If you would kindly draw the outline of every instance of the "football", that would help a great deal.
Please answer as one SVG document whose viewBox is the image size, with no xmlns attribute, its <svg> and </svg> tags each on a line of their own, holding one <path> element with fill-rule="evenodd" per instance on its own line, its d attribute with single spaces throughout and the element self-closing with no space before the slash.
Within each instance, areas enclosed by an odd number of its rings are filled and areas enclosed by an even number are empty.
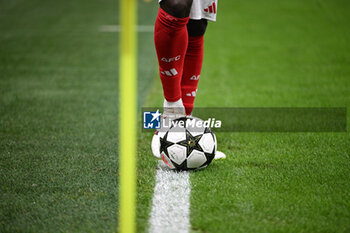
<svg viewBox="0 0 350 233">
<path fill-rule="evenodd" d="M 212 161 L 215 155 L 217 144 L 215 135 L 210 128 L 205 125 L 201 119 L 192 117 L 183 117 L 175 119 L 171 122 L 171 126 L 166 130 L 158 132 L 160 141 L 159 148 L 161 158 L 168 168 L 175 170 L 193 170 L 207 167 Z"/>
</svg>

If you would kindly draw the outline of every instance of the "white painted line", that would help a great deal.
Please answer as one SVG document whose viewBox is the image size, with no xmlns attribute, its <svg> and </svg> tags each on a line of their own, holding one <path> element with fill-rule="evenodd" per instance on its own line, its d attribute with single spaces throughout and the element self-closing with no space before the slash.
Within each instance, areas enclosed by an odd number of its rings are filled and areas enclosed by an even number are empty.
<svg viewBox="0 0 350 233">
<path fill-rule="evenodd" d="M 149 233 L 188 233 L 190 230 L 190 189 L 189 172 L 175 172 L 167 169 L 162 161 L 159 162 L 156 178 L 156 184 L 154 192 L 152 208 L 150 218 L 150 224 Z"/>
<path fill-rule="evenodd" d="M 153 32 L 154 30 L 154 25 L 138 25 L 137 27 L 137 31 L 140 32 Z"/>
<path fill-rule="evenodd" d="M 100 25 L 99 31 L 104 32 L 119 32 L 121 31 L 121 27 L 118 25 L 102 25 L 101 27 Z M 153 32 L 154 30 L 154 25 L 138 25 L 136 28 L 137 32 Z"/>
</svg>

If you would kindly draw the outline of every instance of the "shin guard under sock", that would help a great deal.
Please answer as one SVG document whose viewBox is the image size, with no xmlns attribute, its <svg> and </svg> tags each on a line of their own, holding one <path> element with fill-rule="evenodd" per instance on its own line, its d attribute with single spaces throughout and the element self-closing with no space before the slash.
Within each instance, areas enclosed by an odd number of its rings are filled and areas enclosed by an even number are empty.
<svg viewBox="0 0 350 233">
<path fill-rule="evenodd" d="M 200 76 L 202 66 L 203 58 L 203 51 L 204 35 L 196 37 L 189 37 L 188 47 L 186 52 L 183 70 L 183 74 L 181 83 L 182 99 L 187 115 L 191 115 L 196 94 L 197 90 L 197 87 Z"/>
<path fill-rule="evenodd" d="M 159 73 L 163 88 L 164 96 L 167 101 L 174 102 L 181 98 L 181 80 L 183 72 L 184 59 L 188 43 L 188 34 L 186 25 L 190 17 L 184 18 L 178 18 L 170 15 L 160 8 L 156 19 L 154 37 L 155 44 L 159 65 Z"/>
</svg>

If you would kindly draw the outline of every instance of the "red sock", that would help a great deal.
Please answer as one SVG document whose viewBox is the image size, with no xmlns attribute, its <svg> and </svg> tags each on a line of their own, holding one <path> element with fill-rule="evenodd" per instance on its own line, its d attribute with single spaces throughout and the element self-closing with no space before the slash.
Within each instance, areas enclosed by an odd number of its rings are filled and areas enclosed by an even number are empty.
<svg viewBox="0 0 350 233">
<path fill-rule="evenodd" d="M 181 84 L 182 96 L 182 100 L 184 104 L 187 115 L 190 115 L 193 109 L 193 106 L 197 90 L 197 87 L 201 71 L 203 59 L 203 47 L 204 39 L 203 41 L 204 36 L 199 36 L 197 37 L 189 37 L 188 47 L 186 52 L 184 65 L 183 70 L 183 74 Z"/>
<path fill-rule="evenodd" d="M 181 79 L 183 71 L 184 57 L 186 52 L 188 41 L 188 35 L 186 25 L 190 17 L 184 18 L 178 18 L 170 15 L 160 8 L 156 19 L 154 36 L 155 44 L 159 65 L 159 74 L 162 82 L 164 95 L 165 99 L 170 102 L 175 102 L 181 98 Z"/>
</svg>

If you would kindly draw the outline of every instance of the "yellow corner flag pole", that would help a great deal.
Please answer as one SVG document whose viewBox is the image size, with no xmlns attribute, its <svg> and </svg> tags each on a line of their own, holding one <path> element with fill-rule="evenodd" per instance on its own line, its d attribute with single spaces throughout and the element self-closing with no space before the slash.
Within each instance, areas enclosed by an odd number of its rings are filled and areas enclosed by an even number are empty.
<svg viewBox="0 0 350 233">
<path fill-rule="evenodd" d="M 136 15 L 137 7 L 136 0 L 120 0 L 120 20 L 121 24 L 120 45 L 120 60 L 119 87 L 120 105 L 119 114 L 120 118 L 119 125 L 119 196 L 119 231 L 122 233 L 135 233 L 135 228 L 136 186 L 136 143 L 137 137 L 136 133 L 137 97 L 137 47 L 136 49 L 137 42 L 135 29 L 137 20 Z"/>
</svg>

